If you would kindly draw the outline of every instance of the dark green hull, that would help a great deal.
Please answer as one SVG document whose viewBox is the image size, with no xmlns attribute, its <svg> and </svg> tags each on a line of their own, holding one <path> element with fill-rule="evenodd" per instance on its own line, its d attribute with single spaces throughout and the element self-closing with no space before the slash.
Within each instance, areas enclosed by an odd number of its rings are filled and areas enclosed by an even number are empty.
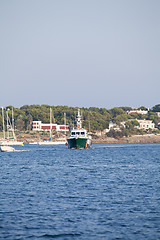
<svg viewBox="0 0 160 240">
<path fill-rule="evenodd" d="M 68 148 L 70 149 L 74 148 L 72 149 L 85 149 L 91 147 L 87 144 L 87 140 L 89 139 L 85 138 L 73 138 L 71 139 L 67 139 L 68 144 Z"/>
</svg>

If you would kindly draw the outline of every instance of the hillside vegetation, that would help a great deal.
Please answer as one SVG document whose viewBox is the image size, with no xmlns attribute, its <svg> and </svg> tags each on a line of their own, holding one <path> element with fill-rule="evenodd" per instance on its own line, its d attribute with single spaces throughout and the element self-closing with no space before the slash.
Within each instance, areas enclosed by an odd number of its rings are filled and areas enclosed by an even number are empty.
<svg viewBox="0 0 160 240">
<path fill-rule="evenodd" d="M 156 112 L 160 112 L 160 104 L 152 107 L 147 114 L 136 114 L 138 113 L 127 114 L 126 111 L 133 109 L 130 107 L 116 107 L 108 110 L 105 108 L 89 107 L 91 108 L 81 108 L 81 112 L 83 121 L 83 127 L 93 132 L 97 130 L 103 131 L 104 129 L 108 128 L 110 120 L 114 123 L 119 124 L 124 121 L 126 122 L 126 128 L 122 129 L 121 133 L 117 133 L 110 131 L 109 136 L 113 136 L 117 134 L 126 135 L 134 133 L 134 131 L 139 131 L 134 129 L 134 126 L 137 124 L 136 119 L 142 119 L 151 120 L 157 125 L 159 121 L 158 116 Z M 78 107 L 59 106 L 41 105 L 25 105 L 19 108 L 16 108 L 13 106 L 8 106 L 4 109 L 10 109 L 8 112 L 10 119 L 12 118 L 12 113 L 11 109 L 13 108 L 14 112 L 14 116 L 15 128 L 18 130 L 31 130 L 31 125 L 33 120 L 38 120 L 44 123 L 49 123 L 50 119 L 50 107 L 52 108 L 53 116 L 55 123 L 60 124 L 64 124 L 64 113 L 66 113 L 67 124 L 72 128 L 75 123 L 75 117 L 77 113 Z M 0 129 L 2 132 L 2 113 L 0 113 Z M 138 108 L 144 110 L 146 109 L 145 106 Z M 134 121 L 128 121 L 132 119 Z M 5 121 L 6 123 L 6 118 Z"/>
</svg>

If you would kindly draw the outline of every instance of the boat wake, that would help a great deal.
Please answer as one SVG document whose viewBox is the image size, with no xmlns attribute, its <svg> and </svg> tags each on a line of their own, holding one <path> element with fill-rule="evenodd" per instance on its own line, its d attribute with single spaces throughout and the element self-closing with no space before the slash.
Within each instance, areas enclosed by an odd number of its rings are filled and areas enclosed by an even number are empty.
<svg viewBox="0 0 160 240">
<path fill-rule="evenodd" d="M 13 152 L 28 152 L 32 150 L 30 150 L 16 150 Z"/>
</svg>

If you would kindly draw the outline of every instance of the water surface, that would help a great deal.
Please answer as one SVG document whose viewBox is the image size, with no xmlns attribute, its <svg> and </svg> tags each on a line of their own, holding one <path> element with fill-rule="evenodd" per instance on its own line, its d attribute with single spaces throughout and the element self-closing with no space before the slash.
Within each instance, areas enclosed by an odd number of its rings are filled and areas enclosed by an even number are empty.
<svg viewBox="0 0 160 240">
<path fill-rule="evenodd" d="M 156 240 L 160 239 L 160 144 L 93 144 L 91 149 L 83 150 L 71 150 L 66 148 L 66 146 L 42 146 L 34 145 L 16 146 L 16 152 L 8 153 L 0 153 L 0 239 L 20 240 L 23 239 L 64 239 L 68 240 L 77 239 L 95 240 L 104 239 L 120 239 L 124 240 L 135 239 Z"/>
</svg>

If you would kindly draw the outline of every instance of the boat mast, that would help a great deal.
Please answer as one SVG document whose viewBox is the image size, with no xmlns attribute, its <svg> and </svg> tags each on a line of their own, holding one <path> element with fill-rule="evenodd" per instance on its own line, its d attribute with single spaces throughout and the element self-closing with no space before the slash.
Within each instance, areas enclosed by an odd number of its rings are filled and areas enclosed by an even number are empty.
<svg viewBox="0 0 160 240">
<path fill-rule="evenodd" d="M 2 106 L 2 114 L 3 126 L 3 137 L 5 141 L 5 131 L 4 118 L 4 111 Z"/>
<path fill-rule="evenodd" d="M 12 109 L 12 125 L 11 125 L 12 127 L 13 137 L 15 141 L 16 137 L 15 139 L 14 126 L 14 119 L 13 106 Z"/>
<path fill-rule="evenodd" d="M 12 127 L 14 131 L 14 119 L 13 106 L 12 108 Z"/>
<path fill-rule="evenodd" d="M 52 141 L 51 136 L 52 124 L 52 109 L 50 107 L 50 138 Z"/>
<path fill-rule="evenodd" d="M 91 132 L 90 123 L 90 111 L 89 114 L 89 132 Z"/>
<path fill-rule="evenodd" d="M 65 131 L 65 142 L 66 140 L 66 113 L 64 113 L 64 119 Z"/>
<path fill-rule="evenodd" d="M 9 141 L 9 125 L 8 112 L 8 108 L 6 112 L 7 120 L 7 138 Z"/>
</svg>

